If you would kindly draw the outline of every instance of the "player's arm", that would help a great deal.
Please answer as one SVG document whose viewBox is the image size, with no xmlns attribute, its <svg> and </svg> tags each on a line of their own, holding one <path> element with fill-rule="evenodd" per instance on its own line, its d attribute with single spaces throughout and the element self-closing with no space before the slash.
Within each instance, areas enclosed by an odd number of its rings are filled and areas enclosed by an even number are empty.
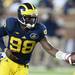
<svg viewBox="0 0 75 75">
<path fill-rule="evenodd" d="M 5 45 L 2 37 L 7 35 L 6 28 L 4 27 L 0 27 L 0 47 L 2 50 L 0 53 L 0 58 L 2 58 L 6 56 L 4 52 L 6 47 Z"/>
<path fill-rule="evenodd" d="M 58 50 L 56 49 L 47 42 L 46 38 L 45 38 L 40 41 L 40 42 L 43 48 L 50 54 L 54 56 L 55 56 L 55 55 Z"/>
<path fill-rule="evenodd" d="M 56 57 L 57 59 L 64 60 L 68 61 L 71 65 L 72 64 L 75 62 L 75 53 L 69 54 L 61 51 L 57 49 L 52 46 L 47 42 L 46 38 L 45 38 L 40 41 L 40 42 L 43 48 L 50 54 Z"/>
<path fill-rule="evenodd" d="M 0 27 L 0 38 L 7 35 L 6 27 Z"/>
</svg>

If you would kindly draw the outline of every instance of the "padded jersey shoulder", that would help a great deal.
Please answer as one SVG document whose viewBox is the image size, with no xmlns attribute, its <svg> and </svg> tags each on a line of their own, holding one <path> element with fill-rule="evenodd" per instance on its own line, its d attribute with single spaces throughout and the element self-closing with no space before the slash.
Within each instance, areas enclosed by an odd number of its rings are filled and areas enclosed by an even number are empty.
<svg viewBox="0 0 75 75">
<path fill-rule="evenodd" d="M 36 28 L 37 32 L 39 33 L 39 37 L 38 42 L 42 40 L 44 38 L 45 38 L 46 33 L 47 35 L 47 30 L 45 25 L 41 23 L 37 23 Z"/>
<path fill-rule="evenodd" d="M 39 27 L 40 33 L 41 33 L 45 35 L 47 34 L 47 29 L 45 25 L 41 23 L 37 23 L 38 29 Z"/>
<path fill-rule="evenodd" d="M 6 20 L 6 28 L 8 32 L 8 33 L 12 33 L 16 27 L 18 22 L 18 20 L 16 18 L 12 17 L 8 18 Z"/>
</svg>

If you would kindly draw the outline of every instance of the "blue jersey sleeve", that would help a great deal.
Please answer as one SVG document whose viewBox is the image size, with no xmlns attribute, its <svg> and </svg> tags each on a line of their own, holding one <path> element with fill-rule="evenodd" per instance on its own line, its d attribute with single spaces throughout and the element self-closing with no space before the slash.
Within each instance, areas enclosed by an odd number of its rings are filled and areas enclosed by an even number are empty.
<svg viewBox="0 0 75 75">
<path fill-rule="evenodd" d="M 4 43 L 3 38 L 0 38 L 0 52 L 4 52 L 4 50 L 6 47 Z"/>
<path fill-rule="evenodd" d="M 4 27 L 0 27 L 0 38 L 6 35 L 7 35 L 6 28 Z"/>
</svg>

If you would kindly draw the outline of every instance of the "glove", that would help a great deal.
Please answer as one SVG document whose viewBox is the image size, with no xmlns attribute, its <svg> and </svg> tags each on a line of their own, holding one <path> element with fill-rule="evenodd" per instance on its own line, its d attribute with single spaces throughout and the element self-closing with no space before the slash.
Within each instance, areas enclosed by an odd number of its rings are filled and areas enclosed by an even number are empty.
<svg viewBox="0 0 75 75">
<path fill-rule="evenodd" d="M 3 52 L 0 56 L 0 58 L 6 57 L 6 54 Z"/>
<path fill-rule="evenodd" d="M 75 52 L 70 53 L 70 54 L 62 52 L 63 51 L 59 51 L 55 53 L 57 54 L 55 55 L 57 59 L 64 60 L 70 64 L 74 65 L 75 63 Z"/>
</svg>

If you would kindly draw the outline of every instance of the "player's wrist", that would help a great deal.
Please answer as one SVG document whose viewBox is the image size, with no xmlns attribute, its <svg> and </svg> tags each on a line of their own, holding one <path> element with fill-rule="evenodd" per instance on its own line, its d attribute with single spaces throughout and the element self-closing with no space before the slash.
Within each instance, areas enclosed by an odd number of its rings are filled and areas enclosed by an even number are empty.
<svg viewBox="0 0 75 75">
<path fill-rule="evenodd" d="M 55 56 L 56 56 L 57 59 L 62 60 L 68 60 L 68 59 L 71 54 L 65 53 L 61 51 L 58 51 Z"/>
</svg>

